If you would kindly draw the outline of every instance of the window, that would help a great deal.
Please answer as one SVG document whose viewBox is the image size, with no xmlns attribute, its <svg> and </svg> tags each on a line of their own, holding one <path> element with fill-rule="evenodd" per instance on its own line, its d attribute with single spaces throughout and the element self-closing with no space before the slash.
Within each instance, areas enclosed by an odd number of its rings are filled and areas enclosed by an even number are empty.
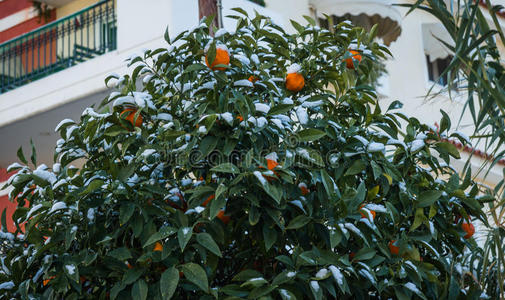
<svg viewBox="0 0 505 300">
<path fill-rule="evenodd" d="M 435 82 L 443 86 L 448 86 L 448 74 L 443 74 L 449 65 L 453 57 L 452 56 L 448 56 L 444 58 L 438 58 L 434 60 L 431 60 L 429 55 L 426 55 L 426 59 L 428 71 L 428 79 L 433 82 Z"/>
</svg>

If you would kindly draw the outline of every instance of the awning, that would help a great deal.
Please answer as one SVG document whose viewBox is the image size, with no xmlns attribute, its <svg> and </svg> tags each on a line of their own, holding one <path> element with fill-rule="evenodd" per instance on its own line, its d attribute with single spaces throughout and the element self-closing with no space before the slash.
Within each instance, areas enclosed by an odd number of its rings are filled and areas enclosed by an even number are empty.
<svg viewBox="0 0 505 300">
<path fill-rule="evenodd" d="M 437 23 L 422 24 L 423 43 L 425 54 L 429 56 L 430 63 L 438 59 L 443 59 L 449 57 L 450 53 L 446 46 L 442 42 L 442 41 L 454 47 L 454 43 L 451 37 L 442 24 Z"/>
<path fill-rule="evenodd" d="M 333 17 L 338 22 L 349 20 L 355 25 L 360 26 L 368 30 L 370 30 L 373 25 L 378 24 L 377 36 L 383 40 L 386 45 L 390 45 L 390 43 L 396 40 L 401 33 L 401 14 L 392 4 L 397 2 L 393 0 L 311 0 L 311 3 L 319 18 L 325 18 L 325 14 Z"/>
</svg>

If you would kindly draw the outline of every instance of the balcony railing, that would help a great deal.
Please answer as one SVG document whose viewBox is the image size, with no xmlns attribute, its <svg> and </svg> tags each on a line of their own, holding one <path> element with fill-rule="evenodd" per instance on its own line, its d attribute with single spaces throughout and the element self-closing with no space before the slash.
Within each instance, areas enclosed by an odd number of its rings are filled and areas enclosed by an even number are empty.
<svg viewBox="0 0 505 300">
<path fill-rule="evenodd" d="M 0 44 L 0 93 L 2 93 L 57 72 L 116 49 L 117 43 L 117 30 L 115 9 L 113 0 L 106 0 L 98 3 L 25 34 L 4 43 Z"/>
</svg>

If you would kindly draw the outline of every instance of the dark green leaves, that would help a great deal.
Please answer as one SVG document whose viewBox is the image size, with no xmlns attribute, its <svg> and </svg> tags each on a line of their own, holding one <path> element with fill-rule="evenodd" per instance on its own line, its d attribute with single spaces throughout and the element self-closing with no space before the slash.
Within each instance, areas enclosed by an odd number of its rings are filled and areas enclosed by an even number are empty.
<svg viewBox="0 0 505 300">
<path fill-rule="evenodd" d="M 191 227 L 181 227 L 178 231 L 177 237 L 178 239 L 179 245 L 181 249 L 183 252 L 187 244 L 190 240 L 192 236 L 193 230 Z"/>
<path fill-rule="evenodd" d="M 420 194 L 418 197 L 416 205 L 418 207 L 427 207 L 434 203 L 439 199 L 442 194 L 442 191 L 432 190 L 428 191 L 426 191 Z"/>
<path fill-rule="evenodd" d="M 160 281 L 160 288 L 162 299 L 167 300 L 167 299 L 171 299 L 177 287 L 179 280 L 179 272 L 176 268 L 172 267 L 168 269 L 162 274 Z"/>
<path fill-rule="evenodd" d="M 303 130 L 299 132 L 298 132 L 297 136 L 299 141 L 302 142 L 308 142 L 317 140 L 325 136 L 326 134 L 325 132 L 317 129 L 311 128 Z"/>
<path fill-rule="evenodd" d="M 213 239 L 211 235 L 207 233 L 198 233 L 196 237 L 197 242 L 211 252 L 216 255 L 220 257 L 222 257 L 221 251 L 220 251 L 219 247 Z"/>
<path fill-rule="evenodd" d="M 132 288 L 131 294 L 133 299 L 145 300 L 147 299 L 148 287 L 145 281 L 141 279 L 135 283 Z"/>
<path fill-rule="evenodd" d="M 240 170 L 234 164 L 230 163 L 224 163 L 212 168 L 211 171 L 225 173 L 229 173 L 236 174 L 240 173 Z"/>
<path fill-rule="evenodd" d="M 207 275 L 204 270 L 200 265 L 193 263 L 188 263 L 183 265 L 182 264 L 182 269 L 181 269 L 186 279 L 193 283 L 204 292 L 208 292 L 209 288 L 208 287 L 208 280 Z"/>
</svg>

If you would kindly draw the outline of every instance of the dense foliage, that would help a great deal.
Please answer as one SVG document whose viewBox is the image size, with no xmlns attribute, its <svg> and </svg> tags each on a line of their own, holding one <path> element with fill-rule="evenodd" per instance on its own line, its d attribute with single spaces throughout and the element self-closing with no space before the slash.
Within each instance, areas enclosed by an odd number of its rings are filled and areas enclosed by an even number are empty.
<svg viewBox="0 0 505 300">
<path fill-rule="evenodd" d="M 443 73 L 449 78 L 447 89 L 441 91 L 451 97 L 456 96 L 459 101 L 465 101 L 465 108 L 461 115 L 470 115 L 474 124 L 474 131 L 471 141 L 487 153 L 488 159 L 480 168 L 480 172 L 485 178 L 495 165 L 502 167 L 505 160 L 505 89 L 505 69 L 503 63 L 505 59 L 505 35 L 502 22 L 505 10 L 502 5 L 493 5 L 500 1 L 455 1 L 448 3 L 443 1 L 431 0 L 423 1 L 419 0 L 412 4 L 407 4 L 411 11 L 418 9 L 431 14 L 443 25 L 452 41 L 443 41 L 445 47 L 452 56 L 452 60 Z M 503 176 L 496 185 L 484 192 L 496 199 L 485 207 L 491 225 L 486 229 L 483 248 L 468 254 L 467 264 L 473 266 L 471 270 L 475 279 L 489 297 L 493 299 L 505 299 L 505 229 L 505 182 Z M 430 97 L 438 94 L 431 90 Z M 466 168 L 470 168 L 470 164 L 466 163 Z"/>
<path fill-rule="evenodd" d="M 449 166 L 450 159 L 460 157 L 456 148 L 446 141 L 451 123 L 445 114 L 438 131 L 395 110 L 402 107 L 398 101 L 382 113 L 368 76 L 388 50 L 374 42 L 374 34 L 341 22 L 331 32 L 314 26 L 312 19 L 306 27 L 293 22 L 297 34 L 289 34 L 263 16 L 250 17 L 238 17 L 235 33 L 218 30 L 214 38 L 209 36 L 208 22 L 175 38 L 165 37 L 170 46 L 131 57 L 132 75 L 107 77 L 107 83 L 116 82 L 118 91 L 111 93 L 98 113 L 92 108 L 86 109 L 79 122 L 64 119 L 57 128 L 63 138 L 57 144 L 54 167 L 39 166 L 35 169 L 15 164 L 10 168 L 20 170 L 9 182 L 14 188 L 10 196 L 20 204 L 13 218 L 20 229 L 14 235 L 3 233 L 5 257 L 2 262 L 0 299 L 20 298 L 81 299 L 239 299 L 354 299 L 375 297 L 409 299 L 478 298 L 482 293 L 460 261 L 465 249 L 476 247 L 469 230 L 472 219 L 486 220 L 481 210 L 483 200 L 469 175 L 461 179 Z M 71 162 L 85 158 L 82 168 L 72 167 Z M 466 143 L 466 138 L 454 132 L 452 136 Z M 20 159 L 28 165 L 21 152 Z"/>
</svg>

